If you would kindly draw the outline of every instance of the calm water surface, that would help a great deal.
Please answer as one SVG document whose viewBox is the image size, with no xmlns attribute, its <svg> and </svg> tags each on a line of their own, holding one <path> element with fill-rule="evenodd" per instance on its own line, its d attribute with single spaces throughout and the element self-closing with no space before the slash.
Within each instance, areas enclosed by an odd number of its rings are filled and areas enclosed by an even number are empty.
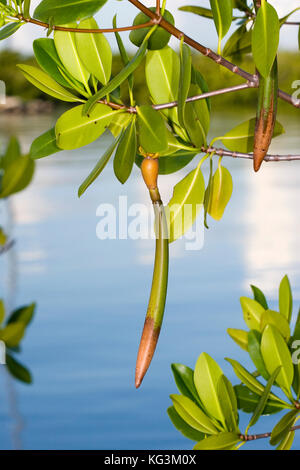
<svg viewBox="0 0 300 470">
<path fill-rule="evenodd" d="M 11 381 L 0 369 L 0 448 L 52 449 L 189 449 L 193 444 L 174 430 L 165 411 L 170 404 L 169 393 L 177 393 L 170 369 L 171 362 L 181 362 L 193 367 L 199 354 L 204 350 L 218 360 L 225 373 L 237 383 L 230 367 L 223 359 L 226 355 L 244 362 L 247 358 L 226 334 L 226 327 L 244 328 L 238 297 L 249 294 L 249 284 L 254 283 L 264 289 L 270 300 L 272 307 L 276 308 L 277 287 L 283 274 L 288 273 L 294 289 L 296 307 L 300 297 L 300 221 L 299 217 L 300 183 L 299 163 L 266 164 L 258 175 L 252 174 L 250 161 L 224 160 L 224 164 L 233 172 L 234 194 L 223 221 L 210 224 L 210 229 L 205 235 L 204 250 L 186 252 L 183 240 L 171 247 L 170 280 L 165 321 L 155 359 L 141 389 L 136 392 L 133 385 L 136 354 L 147 303 L 152 274 L 153 242 L 125 240 L 99 241 L 96 236 L 96 208 L 103 202 L 118 204 L 118 195 L 128 196 L 128 203 L 147 202 L 148 198 L 137 168 L 126 186 L 121 186 L 113 176 L 112 166 L 108 166 L 102 176 L 81 199 L 77 198 L 77 189 L 109 142 L 109 135 L 97 143 L 76 152 L 64 152 L 38 162 L 33 184 L 25 191 L 11 198 L 9 207 L 1 206 L 1 217 L 6 216 L 16 242 L 15 250 L 1 259 L 1 294 L 11 306 L 37 301 L 37 314 L 25 338 L 21 361 L 30 367 L 34 377 L 34 385 L 27 386 Z M 53 117 L 0 118 L 1 139 L 5 142 L 9 134 L 19 135 L 25 152 L 33 139 L 52 125 Z M 300 153 L 299 122 L 282 117 L 282 123 L 288 126 L 288 133 L 273 144 L 273 152 Z M 225 126 L 228 130 L 240 121 L 239 115 L 219 115 L 214 124 L 214 135 L 222 135 Z M 171 195 L 171 186 L 181 178 L 178 174 L 161 179 L 162 193 L 166 202 Z M 275 422 L 272 416 L 256 427 L 257 432 L 270 431 Z M 263 448 L 265 442 L 250 443 L 249 448 Z M 300 448 L 300 432 L 295 441 L 295 448 Z"/>
</svg>

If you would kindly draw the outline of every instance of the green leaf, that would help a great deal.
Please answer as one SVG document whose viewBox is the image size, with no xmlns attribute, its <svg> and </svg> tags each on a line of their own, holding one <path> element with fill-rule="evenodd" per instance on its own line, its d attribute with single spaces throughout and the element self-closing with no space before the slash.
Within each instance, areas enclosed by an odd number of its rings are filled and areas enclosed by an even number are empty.
<svg viewBox="0 0 300 470">
<path fill-rule="evenodd" d="M 185 127 L 185 114 L 186 100 L 188 96 L 191 83 L 191 72 L 192 62 L 191 51 L 189 47 L 185 44 L 181 42 L 180 53 L 180 78 L 179 82 L 178 105 L 178 114 L 179 122 L 182 127 Z"/>
<path fill-rule="evenodd" d="M 238 408 L 246 413 L 253 413 L 258 405 L 261 396 L 256 394 L 243 384 L 234 386 L 234 388 L 238 403 Z M 289 406 L 284 404 L 280 402 L 269 399 L 263 411 L 262 415 L 268 415 L 277 413 L 285 409 L 289 408 Z"/>
<path fill-rule="evenodd" d="M 54 40 L 49 38 L 41 38 L 33 41 L 33 47 L 36 59 L 40 67 L 57 82 L 64 87 L 71 88 L 70 83 L 65 79 L 60 70 L 63 70 L 64 74 L 68 75 L 68 71 L 66 70 L 57 53 L 55 45 Z M 77 88 L 82 86 L 80 82 L 77 82 L 76 84 Z M 70 81 L 75 80 L 71 76 Z"/>
<path fill-rule="evenodd" d="M 141 63 L 143 59 L 147 49 L 147 42 L 143 42 L 143 43 L 135 55 L 127 65 L 122 69 L 120 73 L 115 76 L 110 82 L 88 100 L 85 106 L 84 111 L 85 114 L 89 113 L 95 104 L 101 99 L 112 92 L 128 78 L 137 68 Z"/>
<path fill-rule="evenodd" d="M 293 427 L 294 424 L 298 414 L 299 414 L 299 410 L 292 410 L 284 416 L 282 418 L 276 425 L 273 430 L 271 435 L 270 444 L 273 445 L 277 445 L 282 439 L 286 437 L 289 432 L 291 427 Z"/>
<path fill-rule="evenodd" d="M 268 380 L 270 376 L 266 369 L 261 352 L 260 345 L 261 347 L 261 337 L 262 337 L 261 333 L 255 330 L 251 330 L 248 334 L 248 350 L 250 357 L 252 360 L 259 374 L 266 380 Z"/>
<path fill-rule="evenodd" d="M 55 129 L 58 147 L 65 150 L 70 150 L 82 147 L 93 142 L 101 136 L 115 115 L 119 111 L 113 111 L 110 107 L 103 104 L 97 104 L 88 116 L 83 115 L 84 106 L 80 105 L 73 108 L 64 113 L 57 121 Z"/>
<path fill-rule="evenodd" d="M 71 75 L 73 77 L 85 86 L 87 90 L 89 90 L 88 81 L 90 77 L 90 73 L 85 67 L 79 55 L 76 40 L 76 33 L 67 31 L 57 31 L 57 29 L 54 33 L 54 40 L 56 49 L 61 61 L 66 69 Z M 75 28 L 77 27 L 76 23 L 65 25 Z"/>
<path fill-rule="evenodd" d="M 33 160 L 28 156 L 21 156 L 16 159 L 6 168 L 3 177 L 2 175 L 1 185 L 0 198 L 5 198 L 24 189 L 28 186 L 32 179 L 34 172 L 35 164 Z"/>
<path fill-rule="evenodd" d="M 204 438 L 204 434 L 196 430 L 187 424 L 180 416 L 176 411 L 174 406 L 172 406 L 168 408 L 167 412 L 169 417 L 176 429 L 180 432 L 187 438 L 193 441 L 197 442 L 203 439 Z"/>
<path fill-rule="evenodd" d="M 5 305 L 3 300 L 1 298 L 0 303 L 0 325 L 2 324 L 5 318 Z"/>
<path fill-rule="evenodd" d="M 34 159 L 39 159 L 53 154 L 62 151 L 56 144 L 56 139 L 55 128 L 53 128 L 36 138 L 32 143 L 30 149 L 30 157 Z"/>
<path fill-rule="evenodd" d="M 266 0 L 262 0 L 261 5 L 258 11 L 253 30 L 252 37 L 252 49 L 254 61 L 257 68 L 263 77 L 267 78 L 270 73 L 276 56 L 279 43 L 279 34 L 280 28 L 279 19 L 276 11 Z"/>
<path fill-rule="evenodd" d="M 242 123 L 237 126 L 222 137 L 219 138 L 225 147 L 230 150 L 245 153 L 253 152 L 255 130 L 256 118 L 250 120 Z M 276 122 L 273 135 L 273 138 L 278 136 L 284 133 L 284 129 L 280 123 Z"/>
<path fill-rule="evenodd" d="M 287 343 L 290 337 L 290 329 L 289 324 L 285 317 L 276 311 L 268 310 L 263 313 L 263 314 L 261 318 L 261 331 L 269 324 L 274 325 L 282 335 Z"/>
<path fill-rule="evenodd" d="M 233 14 L 232 0 L 210 0 L 211 10 L 212 8 L 213 17 L 216 28 L 219 38 L 219 43 L 227 33 L 231 25 L 232 21 L 232 12 Z"/>
<path fill-rule="evenodd" d="M 186 396 L 178 395 L 169 395 L 177 412 L 180 416 L 188 425 L 197 430 L 203 433 L 208 434 L 217 434 L 218 430 L 210 419 L 195 403 Z"/>
<path fill-rule="evenodd" d="M 12 348 L 18 346 L 24 335 L 26 326 L 23 322 L 16 322 L 14 323 L 8 324 L 4 329 L 0 330 L 0 340 L 1 340 L 5 343 L 8 348 Z"/>
<path fill-rule="evenodd" d="M 165 122 L 162 116 L 149 105 L 137 106 L 137 123 L 139 138 L 139 143 L 140 145 L 146 153 L 150 153 L 152 154 L 164 152 L 168 147 L 167 133 L 166 129 Z"/>
<path fill-rule="evenodd" d="M 119 139 L 116 139 L 106 151 L 102 156 L 96 165 L 88 176 L 84 181 L 79 188 L 78 192 L 78 196 L 81 197 L 82 195 L 87 189 L 97 178 L 101 173 L 106 166 L 114 151 L 118 143 Z"/>
<path fill-rule="evenodd" d="M 5 170 L 16 160 L 18 160 L 21 156 L 21 151 L 20 144 L 18 140 L 18 139 L 13 136 L 10 139 L 4 155 L 0 160 L 0 167 Z"/>
<path fill-rule="evenodd" d="M 126 66 L 129 62 L 129 58 L 125 47 L 121 37 L 119 33 L 116 30 L 115 35 L 115 36 L 120 54 L 124 66 Z M 130 93 L 132 93 L 134 82 L 133 75 L 130 75 L 127 80 L 128 80 L 128 85 Z M 113 28 L 117 28 L 117 23 L 116 14 L 113 19 Z"/>
<path fill-rule="evenodd" d="M 131 113 L 126 113 L 116 114 L 112 120 L 108 128 L 114 137 L 117 138 L 121 133 L 124 130 L 128 127 L 132 118 L 133 117 L 129 114 Z"/>
<path fill-rule="evenodd" d="M 69 22 L 76 21 L 92 16 L 105 4 L 107 0 L 43 0 L 37 7 L 34 12 L 34 18 L 44 22 L 52 20 L 54 24 L 64 24 Z"/>
<path fill-rule="evenodd" d="M 135 119 L 133 119 L 129 125 L 122 135 L 119 142 L 116 152 L 114 160 L 114 170 L 115 174 L 119 181 L 123 184 L 126 182 L 130 175 L 134 164 L 137 150 L 137 145 L 136 126 Z"/>
<path fill-rule="evenodd" d="M 109 44 L 104 34 L 98 33 L 93 34 L 91 33 L 77 33 L 75 34 L 78 53 L 86 69 L 100 81 L 104 85 L 106 85 L 110 79 L 112 66 L 112 52 Z M 78 27 L 82 29 L 98 29 L 98 24 L 94 18 L 90 18 L 79 23 Z"/>
<path fill-rule="evenodd" d="M 7 321 L 7 324 L 11 324 L 13 323 L 20 322 L 27 326 L 30 324 L 33 318 L 36 306 L 36 303 L 29 304 L 31 305 L 21 307 L 13 311 Z"/>
<path fill-rule="evenodd" d="M 201 441 L 194 446 L 194 450 L 231 450 L 241 441 L 240 436 L 236 433 L 226 432 L 222 432 L 216 436 L 212 436 L 205 439 Z"/>
<path fill-rule="evenodd" d="M 271 374 L 279 367 L 282 366 L 281 370 L 277 378 L 276 382 L 290 397 L 290 388 L 293 382 L 294 370 L 290 352 L 282 336 L 277 329 L 271 325 L 267 325 L 262 336 L 261 347 L 261 351 L 267 371 Z"/>
<path fill-rule="evenodd" d="M 262 395 L 265 388 L 260 382 L 237 361 L 227 358 L 226 359 L 232 366 L 236 375 L 251 391 L 260 396 Z"/>
<path fill-rule="evenodd" d="M 172 198 L 169 203 L 168 206 L 170 213 L 170 227 L 169 231 L 170 237 L 170 243 L 171 243 L 181 237 L 187 231 L 191 228 L 198 215 L 202 209 L 204 200 L 205 190 L 205 183 L 203 175 L 201 171 L 201 167 L 199 164 L 196 169 L 192 171 L 174 187 Z"/>
<path fill-rule="evenodd" d="M 193 145 L 199 148 L 206 144 L 206 137 L 209 129 L 210 119 L 209 109 L 206 100 L 201 100 L 197 101 L 186 103 L 185 109 L 184 120 L 186 129 Z M 189 96 L 194 96 L 202 94 L 202 90 L 197 85 L 191 84 L 189 92 Z"/>
<path fill-rule="evenodd" d="M 0 29 L 0 41 L 5 39 L 9 37 L 15 33 L 22 25 L 22 23 L 20 22 L 15 22 L 8 24 Z"/>
<path fill-rule="evenodd" d="M 270 395 L 271 390 L 280 371 L 281 367 L 281 366 L 274 371 L 269 379 L 265 389 L 262 395 L 261 396 L 256 408 L 247 428 L 248 429 L 256 424 L 263 413 Z"/>
<path fill-rule="evenodd" d="M 180 71 L 180 61 L 178 56 L 173 49 L 168 46 L 160 50 L 147 52 L 145 69 L 147 85 L 153 101 L 156 104 L 171 102 L 176 101 L 178 96 Z M 174 122 L 178 123 L 178 119 L 177 108 L 175 108 L 162 111 L 166 116 Z"/>
<path fill-rule="evenodd" d="M 286 450 L 284 451 L 290 450 L 293 444 L 295 436 L 295 432 L 293 430 L 292 432 L 288 432 L 283 438 L 276 449 L 277 450 Z"/>
<path fill-rule="evenodd" d="M 267 310 L 268 308 L 268 304 L 265 296 L 263 292 L 257 287 L 253 285 L 251 285 L 251 289 L 252 289 L 254 295 L 254 299 L 265 309 Z"/>
<path fill-rule="evenodd" d="M 286 274 L 282 280 L 280 284 L 279 291 L 279 310 L 282 315 L 286 318 L 288 322 L 290 322 L 292 317 L 293 304 L 293 300 L 291 287 L 288 276 Z"/>
<path fill-rule="evenodd" d="M 26 79 L 35 86 L 42 91 L 47 94 L 62 101 L 71 102 L 77 102 L 82 100 L 71 93 L 64 88 L 48 75 L 37 67 L 21 64 L 23 65 L 18 65 Z"/>
<path fill-rule="evenodd" d="M 230 37 L 226 43 L 223 50 L 223 54 L 225 57 L 248 53 L 251 52 L 252 36 L 252 32 L 251 28 L 248 32 L 246 25 L 242 24 Z"/>
<path fill-rule="evenodd" d="M 206 353 L 202 353 L 199 357 L 196 364 L 194 374 L 194 382 L 199 396 L 203 405 L 209 414 L 219 421 L 225 426 L 225 419 L 217 390 L 218 382 L 223 373 L 218 364 Z"/>
<path fill-rule="evenodd" d="M 234 390 L 229 380 L 228 380 L 223 374 L 217 382 L 217 390 L 218 398 L 222 408 L 222 412 L 225 418 L 226 430 L 232 432 L 236 431 L 239 432 L 238 423 L 238 419 L 237 402 Z"/>
<path fill-rule="evenodd" d="M 179 10 L 187 12 L 190 12 L 195 14 L 206 18 L 213 19 L 213 14 L 212 10 L 203 7 L 195 6 L 183 6 L 179 8 Z"/>
<path fill-rule="evenodd" d="M 12 376 L 24 383 L 31 384 L 32 382 L 32 378 L 29 370 L 23 365 L 14 359 L 10 354 L 6 354 L 6 364 L 8 369 Z"/>
<path fill-rule="evenodd" d="M 243 349 L 246 351 L 248 350 L 248 332 L 244 330 L 234 329 L 229 328 L 228 330 L 227 328 L 227 332 L 232 339 Z"/>
<path fill-rule="evenodd" d="M 249 328 L 250 329 L 256 330 L 260 330 L 261 319 L 262 315 L 265 311 L 265 309 L 256 301 L 250 298 L 245 297 L 241 297 L 240 300 L 241 305 L 245 322 Z"/>
<path fill-rule="evenodd" d="M 194 371 L 190 368 L 184 365 L 180 364 L 172 364 L 171 367 L 178 390 L 185 396 L 186 396 L 202 407 L 202 405 L 197 392 L 193 379 L 194 375 Z"/>
<path fill-rule="evenodd" d="M 208 202 L 208 212 L 210 216 L 216 220 L 220 220 L 223 216 L 225 210 L 231 198 L 233 189 L 233 185 L 232 178 L 230 172 L 226 168 L 219 164 L 218 168 L 215 173 L 212 179 L 209 201 Z"/>
</svg>

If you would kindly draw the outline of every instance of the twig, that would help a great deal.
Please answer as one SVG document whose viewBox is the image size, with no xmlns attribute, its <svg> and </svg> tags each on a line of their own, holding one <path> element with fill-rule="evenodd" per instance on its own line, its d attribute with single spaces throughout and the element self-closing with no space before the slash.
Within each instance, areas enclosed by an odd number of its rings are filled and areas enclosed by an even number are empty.
<svg viewBox="0 0 300 470">
<path fill-rule="evenodd" d="M 220 148 L 211 147 L 207 148 L 202 146 L 201 150 L 205 153 L 212 153 L 222 157 L 229 157 L 245 159 L 253 159 L 253 154 L 247 153 L 235 152 L 227 150 Z M 300 155 L 267 155 L 264 160 L 264 161 L 268 162 L 291 161 L 300 161 Z"/>
<path fill-rule="evenodd" d="M 139 25 L 113 28 L 95 29 L 87 29 L 77 28 L 58 26 L 55 25 L 51 26 L 47 23 L 42 22 L 31 18 L 26 18 L 21 15 L 16 16 L 22 21 L 36 25 L 47 29 L 51 28 L 52 30 L 69 32 L 82 33 L 111 33 L 128 31 L 140 29 L 152 26 L 154 23 L 153 19 L 147 22 Z"/>
<path fill-rule="evenodd" d="M 240 436 L 241 440 L 248 442 L 248 441 L 252 441 L 260 439 L 267 438 L 271 437 L 272 433 L 271 432 L 267 432 L 267 433 L 258 434 L 254 435 L 242 435 Z M 300 425 L 299 425 L 291 428 L 290 431 L 293 431 L 300 430 Z"/>
</svg>

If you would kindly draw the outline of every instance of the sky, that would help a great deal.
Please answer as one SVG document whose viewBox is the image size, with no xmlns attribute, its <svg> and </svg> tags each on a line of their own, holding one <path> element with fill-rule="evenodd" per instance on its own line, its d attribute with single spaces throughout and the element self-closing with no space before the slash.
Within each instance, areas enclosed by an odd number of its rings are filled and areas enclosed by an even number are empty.
<svg viewBox="0 0 300 470">
<path fill-rule="evenodd" d="M 217 46 L 217 38 L 213 22 L 210 20 L 201 18 L 189 13 L 177 11 L 181 5 L 195 5 L 209 7 L 209 0 L 167 0 L 167 8 L 174 14 L 176 14 L 176 25 L 198 41 L 204 45 L 216 50 Z M 136 13 L 137 9 L 126 1 L 108 0 L 107 4 L 100 10 L 96 17 L 100 27 L 110 27 L 113 15 L 118 11 L 118 24 L 124 26 L 130 25 Z M 45 34 L 41 28 L 33 25 L 25 25 L 11 38 L 2 42 L 1 46 L 8 46 L 27 54 L 30 54 L 32 50 L 32 40 L 39 37 L 44 37 Z M 296 50 L 298 47 L 298 26 L 284 26 L 281 31 L 280 49 L 285 50 Z M 297 7 L 300 7 L 300 0 L 270 0 L 269 2 L 276 8 L 280 17 Z M 126 45 L 133 51 L 136 49 L 132 46 L 128 39 L 128 33 L 123 33 L 123 39 Z M 113 48 L 116 49 L 114 35 L 108 34 L 107 36 L 110 41 Z M 144 0 L 144 4 L 151 6 L 156 3 L 154 0 Z M 300 10 L 291 18 L 295 21 L 300 20 Z M 38 4 L 41 0 L 32 0 L 33 9 Z M 171 43 L 174 47 L 178 41 L 173 38 Z M 229 32 L 227 37 L 231 36 Z M 232 27 L 231 31 L 235 30 Z"/>
</svg>

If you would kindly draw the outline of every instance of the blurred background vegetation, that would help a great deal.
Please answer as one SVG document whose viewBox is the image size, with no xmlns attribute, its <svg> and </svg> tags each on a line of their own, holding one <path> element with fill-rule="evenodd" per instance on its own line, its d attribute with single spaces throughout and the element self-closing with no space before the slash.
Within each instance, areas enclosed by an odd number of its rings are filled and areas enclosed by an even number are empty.
<svg viewBox="0 0 300 470">
<path fill-rule="evenodd" d="M 49 97 L 30 84 L 23 76 L 16 66 L 18 63 L 35 64 L 35 59 L 32 57 L 24 56 L 15 51 L 5 50 L 0 52 L 0 79 L 6 83 L 7 91 L 7 96 L 19 96 L 25 101 L 36 99 L 55 101 L 53 98 Z M 237 84 L 242 83 L 242 79 L 221 67 L 218 66 L 210 60 L 198 54 L 194 54 L 193 61 L 197 69 L 202 73 L 209 85 L 210 90 L 217 89 Z M 292 83 L 296 80 L 300 80 L 300 68 L 299 53 L 295 52 L 281 52 L 279 55 L 279 80 L 281 89 L 289 93 L 293 93 Z M 214 98 L 213 103 L 215 108 L 238 105 L 246 106 L 255 110 L 256 106 L 256 90 L 248 90 L 233 94 L 228 94 Z M 135 95 L 138 103 L 146 103 L 148 94 L 145 88 L 145 81 L 143 63 L 137 70 L 135 74 Z M 230 59 L 251 73 L 254 73 L 254 66 L 250 55 L 241 58 L 235 57 Z M 115 56 L 113 63 L 113 74 L 116 74 L 122 67 L 119 56 Z M 291 112 L 290 106 L 286 103 L 280 101 L 280 106 L 282 110 L 285 108 Z M 122 90 L 122 94 L 126 96 L 126 84 Z"/>
</svg>

